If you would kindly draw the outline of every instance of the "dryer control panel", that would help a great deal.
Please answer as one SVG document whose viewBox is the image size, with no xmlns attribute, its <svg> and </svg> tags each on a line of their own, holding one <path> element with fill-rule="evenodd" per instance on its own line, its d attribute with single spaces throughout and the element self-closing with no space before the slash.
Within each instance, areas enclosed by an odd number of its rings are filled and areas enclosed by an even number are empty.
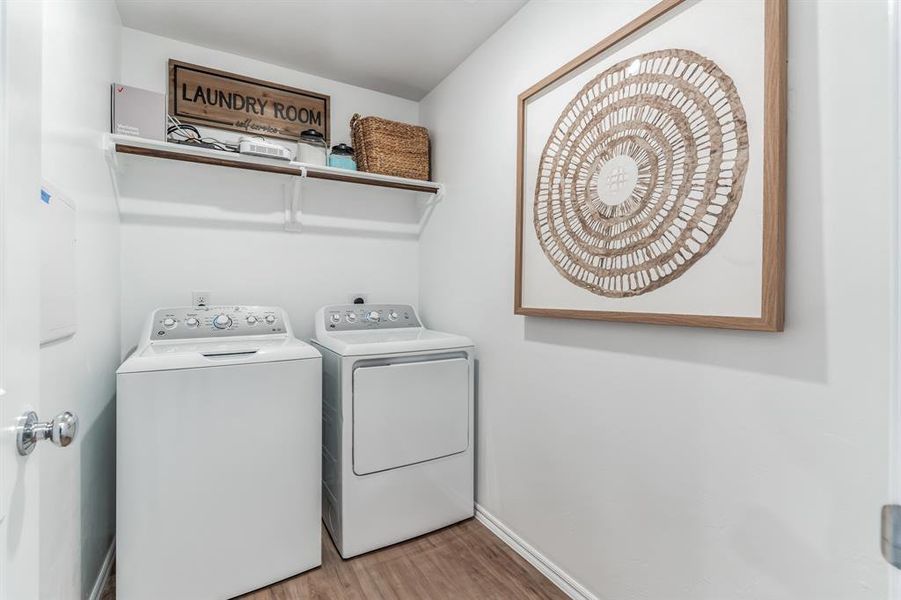
<svg viewBox="0 0 901 600">
<path fill-rule="evenodd" d="M 276 307 L 222 305 L 220 306 L 187 307 L 159 309 L 154 312 L 151 321 L 150 340 L 192 339 L 203 338 L 222 338 L 240 336 L 282 334 L 288 333 L 287 324 L 283 311 Z"/>
<path fill-rule="evenodd" d="M 346 304 L 328 306 L 323 309 L 324 328 L 328 331 L 345 331 L 421 327 L 422 326 L 415 311 L 411 305 L 384 304 Z"/>
</svg>

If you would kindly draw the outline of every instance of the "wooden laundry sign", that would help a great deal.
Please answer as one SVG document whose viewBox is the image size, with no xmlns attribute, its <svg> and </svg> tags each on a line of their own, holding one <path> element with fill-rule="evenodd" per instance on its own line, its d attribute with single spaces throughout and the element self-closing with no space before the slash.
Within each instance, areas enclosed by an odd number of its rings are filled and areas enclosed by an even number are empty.
<svg viewBox="0 0 901 600">
<path fill-rule="evenodd" d="M 330 97 L 325 95 L 178 61 L 169 59 L 169 113 L 183 122 L 244 132 L 251 134 L 296 141 L 303 130 L 316 129 L 329 141 L 329 119 Z"/>
</svg>

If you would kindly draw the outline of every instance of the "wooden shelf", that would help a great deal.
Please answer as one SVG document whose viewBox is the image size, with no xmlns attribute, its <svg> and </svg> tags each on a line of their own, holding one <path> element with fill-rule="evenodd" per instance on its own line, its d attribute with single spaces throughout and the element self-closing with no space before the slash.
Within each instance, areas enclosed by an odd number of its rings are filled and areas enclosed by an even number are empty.
<svg viewBox="0 0 901 600">
<path fill-rule="evenodd" d="M 241 175 L 240 171 L 273 174 L 273 183 L 281 185 L 278 178 L 283 176 L 284 212 L 284 229 L 295 232 L 310 230 L 346 231 L 418 237 L 436 205 L 444 198 L 444 186 L 440 183 L 360 172 L 295 162 L 282 161 L 123 135 L 106 134 L 105 149 L 122 215 L 124 202 L 129 202 L 130 193 L 120 195 L 120 184 L 133 189 L 135 182 L 144 182 L 137 196 L 151 201 L 158 192 L 155 184 L 146 180 L 147 174 L 159 170 L 144 165 L 143 158 L 131 160 L 124 157 L 132 156 L 217 167 L 234 170 L 230 177 L 217 177 L 207 189 L 214 190 L 219 183 L 234 188 L 243 188 L 246 182 L 249 193 L 257 193 L 262 187 L 272 194 L 272 187 L 264 184 L 260 179 Z M 419 214 L 417 222 L 397 222 L 381 220 L 377 205 L 384 207 L 386 202 L 396 207 L 395 202 L 414 202 Z M 330 182 L 352 186 L 346 189 L 359 200 L 372 198 L 368 217 L 361 214 L 365 211 L 341 209 L 349 205 L 342 202 L 348 194 L 329 189 Z M 303 199 L 308 192 L 333 199 L 334 214 L 328 215 L 309 211 Z M 190 209 L 177 208 L 171 218 L 195 219 Z M 165 173 L 178 173 L 181 178 L 189 167 L 178 168 L 174 166 Z M 311 190 L 305 193 L 305 181 L 310 181 Z M 314 186 L 311 179 L 324 182 Z M 399 191 L 395 197 L 389 190 Z M 211 173 L 202 176 L 209 179 Z"/>
<path fill-rule="evenodd" d="M 115 153 L 136 155 L 248 170 L 320 179 L 433 194 L 439 194 L 443 188 L 441 184 L 427 181 L 387 176 L 295 162 L 286 162 L 273 159 L 258 158 L 222 151 L 126 136 L 109 134 L 109 146 Z"/>
</svg>

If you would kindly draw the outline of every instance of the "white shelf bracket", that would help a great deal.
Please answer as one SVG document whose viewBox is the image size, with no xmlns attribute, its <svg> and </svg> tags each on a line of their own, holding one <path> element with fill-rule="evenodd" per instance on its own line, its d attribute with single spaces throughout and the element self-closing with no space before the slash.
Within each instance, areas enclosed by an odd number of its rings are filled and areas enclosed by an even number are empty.
<svg viewBox="0 0 901 600">
<path fill-rule="evenodd" d="M 119 200 L 120 199 L 119 176 L 121 169 L 119 162 L 115 144 L 108 136 L 104 136 L 103 149 L 110 174 L 112 186 L 116 203 L 117 210 L 121 219 L 121 212 Z"/>
<path fill-rule="evenodd" d="M 419 235 L 421 235 L 434 210 L 435 206 L 443 200 L 445 196 L 445 188 L 444 184 L 439 184 L 437 191 L 425 200 L 422 214 L 418 225 Z"/>
<path fill-rule="evenodd" d="M 106 160 L 111 169 L 117 172 L 119 171 L 119 167 L 117 155 L 115 149 L 115 144 L 108 140 L 104 141 L 104 149 Z"/>
<path fill-rule="evenodd" d="M 420 200 L 421 214 L 418 222 L 402 225 L 391 225 L 367 223 L 366 221 L 344 218 L 324 217 L 313 215 L 305 215 L 303 209 L 304 187 L 304 181 L 308 176 L 306 169 L 302 167 L 297 175 L 290 176 L 289 180 L 285 185 L 285 231 L 301 233 L 308 227 L 321 228 L 341 229 L 352 231 L 396 234 L 418 238 L 431 216 L 435 206 L 442 201 L 445 195 L 445 189 L 443 184 L 439 184 L 435 192 Z"/>
<path fill-rule="evenodd" d="M 306 167 L 300 167 L 297 175 L 292 175 L 285 187 L 286 192 L 285 197 L 285 230 L 292 232 L 303 232 L 302 216 L 303 184 L 307 174 Z"/>
</svg>

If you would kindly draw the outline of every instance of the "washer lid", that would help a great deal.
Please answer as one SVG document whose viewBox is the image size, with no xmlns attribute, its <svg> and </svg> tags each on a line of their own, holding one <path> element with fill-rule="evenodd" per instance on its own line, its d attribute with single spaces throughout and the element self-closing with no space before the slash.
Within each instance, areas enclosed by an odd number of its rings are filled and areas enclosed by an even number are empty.
<svg viewBox="0 0 901 600">
<path fill-rule="evenodd" d="M 319 352 L 308 344 L 293 337 L 281 336 L 248 336 L 238 339 L 225 339 L 196 341 L 190 340 L 152 342 L 137 349 L 117 370 L 117 374 L 259 363 L 320 358 Z"/>
<path fill-rule="evenodd" d="M 472 347 L 474 342 L 463 336 L 415 327 L 417 328 L 351 331 L 320 333 L 315 341 L 322 346 L 342 356 L 353 356 L 428 351 Z"/>
</svg>

